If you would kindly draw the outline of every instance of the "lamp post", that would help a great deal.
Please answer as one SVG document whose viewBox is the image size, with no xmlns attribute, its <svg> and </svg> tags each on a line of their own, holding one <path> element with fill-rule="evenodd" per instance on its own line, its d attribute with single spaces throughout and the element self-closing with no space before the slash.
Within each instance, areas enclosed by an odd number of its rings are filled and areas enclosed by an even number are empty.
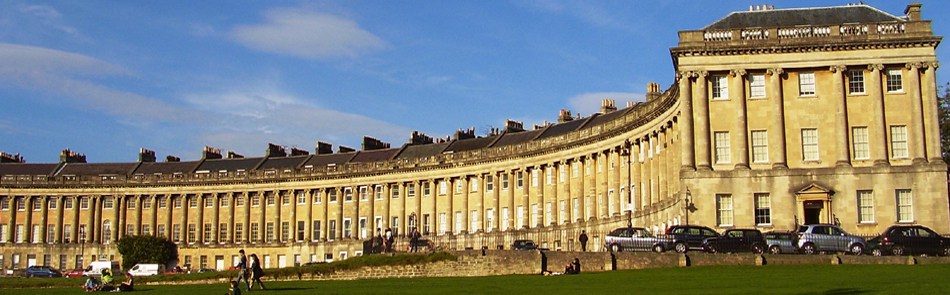
<svg viewBox="0 0 950 295">
<path fill-rule="evenodd" d="M 689 214 L 691 202 L 691 193 L 687 185 L 684 200 L 685 222 L 688 226 L 689 222 Z"/>
<path fill-rule="evenodd" d="M 632 214 L 633 208 L 631 208 L 632 200 L 632 162 L 631 160 L 632 156 L 631 147 L 632 143 L 627 138 L 624 142 L 624 148 L 621 155 L 626 157 L 627 180 L 626 184 L 627 190 L 626 188 L 627 195 L 626 193 L 628 207 L 626 211 L 627 219 L 627 226 L 632 228 Z"/>
</svg>

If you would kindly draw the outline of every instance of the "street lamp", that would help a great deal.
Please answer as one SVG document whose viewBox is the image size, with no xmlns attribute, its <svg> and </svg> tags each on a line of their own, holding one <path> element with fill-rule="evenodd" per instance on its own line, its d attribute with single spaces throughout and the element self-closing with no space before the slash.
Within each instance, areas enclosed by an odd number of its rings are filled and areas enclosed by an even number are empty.
<svg viewBox="0 0 950 295">
<path fill-rule="evenodd" d="M 627 226 L 632 228 L 632 213 L 633 209 L 631 205 L 633 203 L 632 196 L 632 160 L 631 162 L 632 156 L 631 148 L 632 144 L 628 138 L 624 142 L 624 148 L 621 154 L 622 156 L 626 156 L 627 182 L 626 184 L 627 200 L 628 207 L 626 211 L 627 219 Z"/>
</svg>

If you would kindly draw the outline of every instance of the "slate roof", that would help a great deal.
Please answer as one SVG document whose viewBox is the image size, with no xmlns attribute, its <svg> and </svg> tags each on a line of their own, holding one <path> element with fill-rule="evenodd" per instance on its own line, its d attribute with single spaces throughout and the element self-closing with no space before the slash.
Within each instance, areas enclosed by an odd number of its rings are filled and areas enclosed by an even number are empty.
<svg viewBox="0 0 950 295">
<path fill-rule="evenodd" d="M 274 169 L 279 170 L 290 169 L 294 169 L 298 167 L 310 158 L 309 154 L 304 156 L 280 157 L 271 157 L 266 159 L 264 163 L 262 163 L 258 169 L 263 170 Z"/>
<path fill-rule="evenodd" d="M 0 165 L 0 175 L 52 175 L 60 164 L 58 163 L 49 163 L 43 164 L 39 163 L 35 164 L 31 163 L 5 163 Z"/>
<path fill-rule="evenodd" d="M 550 127 L 546 127 L 543 129 L 538 129 L 529 131 L 525 131 L 512 133 L 504 133 L 501 138 L 496 141 L 494 145 L 496 147 L 508 145 L 518 144 L 530 141 L 538 136 L 545 131 L 545 129 Z"/>
<path fill-rule="evenodd" d="M 322 166 L 326 166 L 330 164 L 342 164 L 347 162 L 354 157 L 358 153 L 352 152 L 350 153 L 341 153 L 331 154 L 315 155 L 308 160 L 308 161 L 303 164 L 306 166 L 311 166 L 315 167 Z"/>
<path fill-rule="evenodd" d="M 427 144 L 409 145 L 405 146 L 402 151 L 396 158 L 402 159 L 407 158 L 420 158 L 427 157 L 440 154 L 452 143 L 449 142 L 445 142 L 441 143 Z"/>
<path fill-rule="evenodd" d="M 571 121 L 550 126 L 550 127 L 546 129 L 544 133 L 537 138 L 540 139 L 556 136 L 562 135 L 576 130 L 582 127 L 591 117 L 587 117 L 589 118 L 578 119 Z"/>
<path fill-rule="evenodd" d="M 237 171 L 239 170 L 250 171 L 256 167 L 264 158 L 262 157 L 256 157 L 254 158 L 226 159 L 206 159 L 195 171 L 202 171 L 217 172 L 222 171 Z"/>
<path fill-rule="evenodd" d="M 734 12 L 707 26 L 704 30 L 723 30 L 756 27 L 784 27 L 810 25 L 818 26 L 849 23 L 863 23 L 897 21 L 904 21 L 904 19 L 866 5 L 851 5 L 847 6 L 809 8 L 778 9 L 772 10 Z"/>
<path fill-rule="evenodd" d="M 350 160 L 350 162 L 369 162 L 384 161 L 389 160 L 396 156 L 400 149 L 396 148 L 389 149 L 383 149 L 377 150 L 361 151 Z"/>
<path fill-rule="evenodd" d="M 65 175 L 75 175 L 79 176 L 90 175 L 94 176 L 103 175 L 130 175 L 136 168 L 139 163 L 137 162 L 133 162 L 131 163 L 68 163 L 64 164 L 57 174 L 58 176 Z"/>
<path fill-rule="evenodd" d="M 135 170 L 133 174 L 147 174 L 145 175 L 160 174 L 192 173 L 200 163 L 199 161 L 187 161 L 185 162 L 144 162 Z"/>
<path fill-rule="evenodd" d="M 596 114 L 589 119 L 587 124 L 584 125 L 583 128 L 589 128 L 600 125 L 605 123 L 619 118 L 632 109 L 632 107 L 626 108 L 603 114 Z"/>
<path fill-rule="evenodd" d="M 477 149 L 485 148 L 491 145 L 499 136 L 492 136 L 488 137 L 473 138 L 453 141 L 450 146 L 445 149 L 445 151 L 459 152 Z"/>
</svg>

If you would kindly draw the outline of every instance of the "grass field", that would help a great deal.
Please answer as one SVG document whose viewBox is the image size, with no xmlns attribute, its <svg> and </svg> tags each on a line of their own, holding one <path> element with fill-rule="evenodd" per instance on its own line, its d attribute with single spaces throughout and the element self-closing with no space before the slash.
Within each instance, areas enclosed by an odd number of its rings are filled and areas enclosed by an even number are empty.
<svg viewBox="0 0 950 295">
<path fill-rule="evenodd" d="M 540 294 L 701 294 L 950 294 L 950 265 L 803 265 L 798 266 L 722 266 L 654 269 L 583 274 L 574 276 L 551 276 L 529 275 L 453 278 L 393 279 L 344 281 L 305 281 L 267 282 L 268 291 L 254 290 L 251 294 Z M 209 285 L 139 286 L 133 294 L 224 294 L 228 287 L 223 284 Z M 3 289 L 1 294 L 78 294 L 84 292 L 78 286 L 71 288 L 27 289 Z"/>
</svg>

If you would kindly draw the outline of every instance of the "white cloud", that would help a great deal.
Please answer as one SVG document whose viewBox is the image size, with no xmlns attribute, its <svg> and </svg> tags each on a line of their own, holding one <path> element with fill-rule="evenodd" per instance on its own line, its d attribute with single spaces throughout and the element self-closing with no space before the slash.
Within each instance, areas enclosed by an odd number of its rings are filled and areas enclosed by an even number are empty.
<svg viewBox="0 0 950 295">
<path fill-rule="evenodd" d="M 339 16 L 297 8 L 278 8 L 265 12 L 265 22 L 260 24 L 238 26 L 233 29 L 230 34 L 236 41 L 247 47 L 261 51 L 289 55 L 309 59 L 317 59 L 335 57 L 353 57 L 387 47 L 386 42 L 372 33 L 360 28 L 355 21 Z"/>
<path fill-rule="evenodd" d="M 627 102 L 641 102 L 645 101 L 645 95 L 640 93 L 618 92 L 600 92 L 596 93 L 583 93 L 568 99 L 568 104 L 572 109 L 572 113 L 576 114 L 579 113 L 583 116 L 588 116 L 594 113 L 600 112 L 601 106 L 602 99 L 611 99 L 615 100 L 615 106 L 619 109 L 625 107 Z"/>
<path fill-rule="evenodd" d="M 6 84 L 15 87 L 54 94 L 65 99 L 71 99 L 83 107 L 128 118 L 168 121 L 195 120 L 200 118 L 197 114 L 172 106 L 160 100 L 125 91 L 114 89 L 81 78 L 86 76 L 119 75 L 129 75 L 128 71 L 123 68 L 98 59 L 80 54 L 45 48 L 13 44 L 0 43 L 0 85 Z"/>
</svg>

